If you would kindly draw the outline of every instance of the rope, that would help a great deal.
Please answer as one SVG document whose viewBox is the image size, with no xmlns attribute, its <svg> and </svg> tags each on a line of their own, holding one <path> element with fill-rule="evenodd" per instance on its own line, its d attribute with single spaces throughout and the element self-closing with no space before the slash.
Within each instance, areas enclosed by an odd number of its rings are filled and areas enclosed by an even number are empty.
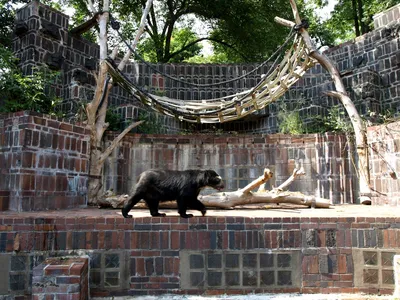
<svg viewBox="0 0 400 300">
<path fill-rule="evenodd" d="M 153 95 L 144 90 L 128 78 L 126 74 L 119 70 L 115 62 L 111 58 L 104 60 L 108 65 L 109 72 L 112 77 L 114 82 L 119 84 L 123 88 L 127 90 L 137 99 L 144 104 L 159 112 L 176 118 L 182 121 L 186 121 L 196 123 L 220 123 L 239 119 L 256 111 L 262 109 L 283 95 L 289 88 L 292 85 L 300 79 L 308 69 L 314 65 L 315 61 L 308 55 L 310 51 L 304 42 L 300 34 L 293 32 L 307 26 L 307 22 L 303 21 L 294 27 L 286 40 L 270 58 L 245 75 L 229 80 L 213 84 L 195 84 L 178 79 L 158 70 L 146 61 L 124 40 L 123 41 L 134 54 L 153 71 L 175 81 L 197 87 L 207 87 L 225 84 L 242 79 L 253 73 L 270 61 L 272 57 L 276 56 L 275 60 L 264 77 L 251 89 L 231 95 L 214 99 L 210 99 L 197 101 L 187 101 L 174 99 Z M 294 36 L 292 47 L 287 50 L 279 65 L 278 60 L 281 56 L 281 51 Z M 113 27 L 118 33 L 122 37 L 119 31 L 119 23 L 112 19 L 111 23 Z"/>
<path fill-rule="evenodd" d="M 293 27 L 288 35 L 288 36 L 284 42 L 268 59 L 261 63 L 252 70 L 245 74 L 235 78 L 228 80 L 216 83 L 204 84 L 198 84 L 182 80 L 175 77 L 171 76 L 164 72 L 160 71 L 138 54 L 136 50 L 132 48 L 130 44 L 123 37 L 119 30 L 120 26 L 119 22 L 115 20 L 111 15 L 110 17 L 111 23 L 111 27 L 115 30 L 123 42 L 128 48 L 136 57 L 153 71 L 165 77 L 174 81 L 191 86 L 198 87 L 208 87 L 224 85 L 233 82 L 237 81 L 246 77 L 254 73 L 262 67 L 271 61 L 272 61 L 272 58 L 281 53 L 282 49 L 286 47 L 289 42 L 293 37 L 296 33 L 295 30 L 299 30 L 301 27 L 297 28 Z"/>
</svg>

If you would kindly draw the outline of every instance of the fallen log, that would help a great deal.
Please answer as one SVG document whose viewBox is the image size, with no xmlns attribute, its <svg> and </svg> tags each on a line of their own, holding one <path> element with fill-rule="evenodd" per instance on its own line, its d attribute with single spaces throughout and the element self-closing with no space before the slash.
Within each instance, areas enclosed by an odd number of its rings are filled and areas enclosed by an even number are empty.
<svg viewBox="0 0 400 300">
<path fill-rule="evenodd" d="M 245 187 L 236 191 L 230 192 L 220 192 L 207 195 L 199 195 L 198 199 L 207 207 L 211 207 L 229 209 L 238 206 L 257 204 L 275 204 L 286 203 L 307 206 L 313 208 L 329 208 L 331 204 L 330 200 L 313 196 L 308 196 L 298 192 L 284 191 L 296 178 L 305 174 L 304 170 L 302 169 L 295 169 L 292 174 L 285 182 L 269 191 L 265 189 L 265 184 L 274 174 L 268 169 L 264 170 L 263 175 L 253 181 Z M 99 202 L 99 207 L 104 208 L 102 207 L 123 208 L 124 202 L 128 199 L 128 195 L 115 196 L 106 194 Z M 177 206 L 175 201 L 160 202 L 160 208 L 176 208 Z M 135 206 L 137 208 L 147 208 L 146 203 L 142 201 Z M 258 188 L 256 192 L 251 191 Z"/>
<path fill-rule="evenodd" d="M 243 205 L 266 203 L 287 203 L 301 205 L 318 208 L 330 208 L 330 200 L 306 195 L 299 192 L 295 192 L 283 191 L 283 189 L 290 185 L 297 177 L 305 174 L 304 169 L 295 169 L 290 177 L 278 187 L 274 188 L 270 191 L 265 190 L 265 187 L 262 187 L 268 179 L 272 178 L 272 173 L 269 169 L 265 169 L 263 175 L 244 188 L 233 192 L 221 192 L 208 195 L 200 195 L 199 199 L 206 207 L 231 208 L 236 206 Z M 250 191 L 258 186 L 259 188 L 257 192 Z"/>
</svg>

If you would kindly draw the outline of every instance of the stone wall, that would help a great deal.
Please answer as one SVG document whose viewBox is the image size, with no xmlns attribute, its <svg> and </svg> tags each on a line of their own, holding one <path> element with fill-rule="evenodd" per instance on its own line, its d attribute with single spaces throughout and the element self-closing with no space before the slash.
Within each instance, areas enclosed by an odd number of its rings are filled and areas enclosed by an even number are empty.
<svg viewBox="0 0 400 300">
<path fill-rule="evenodd" d="M 68 117 L 73 118 L 81 103 L 90 100 L 93 95 L 94 78 L 89 73 L 97 66 L 98 46 L 68 33 L 68 17 L 36 1 L 32 1 L 17 13 L 17 19 L 27 24 L 27 29 L 16 35 L 13 41 L 13 48 L 25 71 L 29 72 L 33 65 L 46 63 L 56 69 L 62 70 L 62 82 L 57 88 L 57 93 L 64 99 L 63 110 L 68 113 Z M 369 116 L 371 112 L 378 114 L 388 110 L 399 114 L 400 100 L 400 85 L 399 74 L 400 62 L 399 33 L 400 19 L 396 18 L 399 9 L 398 5 L 374 17 L 376 30 L 362 36 L 330 49 L 325 52 L 336 64 L 342 76 L 346 88 L 359 111 L 373 122 L 375 118 Z M 333 85 L 329 75 L 319 64 L 311 69 L 276 103 L 272 104 L 255 114 L 242 120 L 221 124 L 191 124 L 178 121 L 172 118 L 156 114 L 162 133 L 177 133 L 188 130 L 195 131 L 205 130 L 246 133 L 276 133 L 278 129 L 277 113 L 280 105 L 285 104 L 288 110 L 298 110 L 307 124 L 314 123 L 316 115 L 325 115 L 331 107 L 339 104 L 337 100 L 323 95 L 323 91 L 332 90 Z M 215 98 L 253 87 L 260 79 L 261 74 L 265 74 L 269 66 L 264 66 L 244 79 L 225 85 L 205 89 L 201 88 L 193 88 L 184 84 L 175 82 L 157 73 L 142 63 L 133 63 L 127 65 L 124 71 L 130 79 L 151 92 L 164 94 L 169 97 L 187 100 Z M 251 71 L 257 64 L 219 65 L 157 64 L 153 67 L 174 77 L 196 83 L 214 83 L 235 78 Z M 142 105 L 124 90 L 114 87 L 110 99 L 110 103 L 125 121 L 138 118 L 140 113 L 145 111 Z"/>
<path fill-rule="evenodd" d="M 1 210 L 27 211 L 36 210 L 62 209 L 87 206 L 87 198 L 88 167 L 89 155 L 89 132 L 84 127 L 66 122 L 60 119 L 36 113 L 23 111 L 19 113 L 0 115 L 0 173 L 2 177 L 0 181 L 0 192 Z"/>
<path fill-rule="evenodd" d="M 169 293 L 204 295 L 267 293 L 347 293 L 392 294 L 394 289 L 393 256 L 400 253 L 400 219 L 385 217 L 315 217 L 294 216 L 280 217 L 254 217 L 212 216 L 183 219 L 176 215 L 162 218 L 152 217 L 136 217 L 132 219 L 125 219 L 115 213 L 96 209 L 97 215 L 90 211 L 68 214 L 60 213 L 37 216 L 30 214 L 16 214 L 0 215 L 0 271 L 0 295 L 8 295 L 9 299 L 31 299 L 30 294 L 50 291 L 31 287 L 32 273 L 42 269 L 39 265 L 48 257 L 89 256 L 89 283 L 91 297 L 154 295 Z"/>
<path fill-rule="evenodd" d="M 173 135 L 127 135 L 106 162 L 104 177 L 106 189 L 112 189 L 118 194 L 129 193 L 135 185 L 137 177 L 141 172 L 153 168 L 160 168 L 180 170 L 206 168 L 214 169 L 225 179 L 227 191 L 234 191 L 245 186 L 249 183 L 263 174 L 264 167 L 270 168 L 275 175 L 266 185 L 267 189 L 278 186 L 286 180 L 292 173 L 295 167 L 303 167 L 307 175 L 298 179 L 290 186 L 290 190 L 302 192 L 309 195 L 331 199 L 332 203 L 355 203 L 357 199 L 357 183 L 350 156 L 352 151 L 344 136 L 329 133 L 322 135 L 315 134 L 294 136 L 279 134 L 264 136 L 251 136 Z M 112 141 L 115 135 L 110 133 L 106 140 L 106 146 Z"/>
<path fill-rule="evenodd" d="M 97 45 L 78 37 L 69 34 L 69 16 L 39 2 L 34 0 L 17 11 L 16 18 L 17 19 L 16 32 L 13 42 L 13 50 L 15 55 L 19 60 L 24 73 L 29 74 L 32 72 L 32 68 L 44 64 L 48 65 L 51 69 L 56 70 L 61 72 L 61 80 L 58 86 L 56 86 L 56 95 L 63 99 L 63 111 L 68 113 L 71 118 L 78 110 L 80 103 L 84 102 L 91 98 L 93 92 L 94 78 L 90 75 L 90 71 L 95 70 L 99 53 L 99 49 Z M 22 30 L 18 31 L 19 26 Z"/>
<path fill-rule="evenodd" d="M 82 257 L 60 257 L 58 258 L 49 258 L 39 265 L 34 268 L 32 273 L 32 300 L 53 299 L 87 300 L 89 297 L 88 263 L 89 259 Z"/>
<path fill-rule="evenodd" d="M 291 185 L 290 190 L 295 190 L 310 195 L 331 199 L 332 203 L 357 203 L 357 177 L 352 156 L 354 149 L 344 136 L 329 133 L 292 136 L 279 134 L 266 136 L 260 135 L 217 136 L 213 135 L 149 135 L 131 134 L 127 135 L 106 161 L 104 171 L 104 189 L 112 189 L 118 194 L 129 193 L 134 186 L 138 175 L 145 170 L 152 168 L 183 169 L 213 168 L 226 180 L 226 191 L 233 191 L 243 187 L 262 174 L 264 168 L 268 166 L 273 172 L 275 177 L 267 183 L 267 188 L 281 184 L 290 176 L 294 168 L 304 167 L 306 175 L 298 179 Z M 21 112 L 13 114 L 0 115 L 0 170 L 3 180 L 0 181 L 0 206 L 2 211 L 13 210 L 17 211 L 59 209 L 85 206 L 87 202 L 89 143 L 90 136 L 88 130 L 78 125 L 69 123 L 64 120 L 30 112 Z M 399 122 L 368 128 L 369 154 L 374 205 L 387 205 L 396 206 L 400 205 L 399 183 L 399 155 L 400 143 Z M 117 133 L 107 133 L 104 146 L 108 145 Z M 207 194 L 213 190 L 204 190 Z"/>
<path fill-rule="evenodd" d="M 383 205 L 400 206 L 400 140 L 400 121 L 386 125 L 376 126 L 368 128 L 368 135 L 371 177 L 371 186 L 374 192 L 373 203 L 377 205 Z"/>
<path fill-rule="evenodd" d="M 357 178 L 350 155 L 353 150 L 344 136 L 328 133 L 323 135 L 316 134 L 293 136 L 279 134 L 266 136 L 222 136 L 200 135 L 193 136 L 177 135 L 147 135 L 131 134 L 125 137 L 106 162 L 104 172 L 104 187 L 119 193 L 129 193 L 134 186 L 138 175 L 145 170 L 152 168 L 183 169 L 196 168 L 211 168 L 217 170 L 225 180 L 228 191 L 233 191 L 244 186 L 262 174 L 263 168 L 268 167 L 274 172 L 274 178 L 268 182 L 267 187 L 277 186 L 287 179 L 295 167 L 304 167 L 306 175 L 294 182 L 290 188 L 311 195 L 331 199 L 333 203 L 357 203 Z M 0 168 L 3 179 L 0 183 L 0 206 L 2 210 L 39 210 L 69 208 L 86 205 L 89 151 L 89 132 L 82 127 L 54 118 L 29 112 L 0 115 Z M 399 183 L 399 162 L 400 136 L 397 123 L 369 128 L 368 133 L 371 173 L 371 183 L 374 191 L 373 204 L 396 206 L 400 204 Z M 105 147 L 115 137 L 115 133 L 107 133 Z"/>
</svg>

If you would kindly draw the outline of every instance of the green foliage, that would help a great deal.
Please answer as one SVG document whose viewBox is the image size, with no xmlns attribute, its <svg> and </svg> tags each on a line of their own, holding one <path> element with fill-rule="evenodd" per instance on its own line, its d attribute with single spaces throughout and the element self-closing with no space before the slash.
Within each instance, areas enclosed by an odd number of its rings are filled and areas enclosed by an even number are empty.
<svg viewBox="0 0 400 300">
<path fill-rule="evenodd" d="M 14 21 L 15 19 L 15 12 L 12 5 L 16 2 L 14 1 L 4 0 L 0 0 L 0 45 L 4 47 L 9 47 L 11 44 L 11 39 Z"/>
<path fill-rule="evenodd" d="M 399 3 L 400 3 L 400 0 L 339 0 L 335 6 L 330 18 L 326 18 L 323 20 L 319 17 L 315 15 L 315 7 L 320 8 L 325 7 L 328 3 L 327 1 L 315 0 L 309 0 L 304 7 L 303 13 L 310 21 L 310 33 L 320 45 L 335 45 L 354 38 L 359 35 L 369 32 L 373 29 L 373 15 L 383 11 Z"/>
<path fill-rule="evenodd" d="M 213 28 L 211 35 L 215 54 L 224 54 L 226 58 L 226 62 L 249 62 L 262 61 L 269 57 L 279 45 L 283 42 L 287 35 L 289 30 L 283 26 L 278 24 L 274 21 L 274 17 L 277 16 L 287 19 L 294 19 L 288 1 L 280 0 L 267 1 L 269 0 L 251 1 L 234 0 L 232 1 L 215 1 L 224 4 L 218 8 L 213 7 L 213 11 L 206 5 L 204 15 L 209 16 L 213 19 Z"/>
<path fill-rule="evenodd" d="M 325 131 L 327 131 L 349 133 L 353 132 L 353 128 L 348 115 L 347 114 L 341 107 L 337 106 L 333 106 L 328 110 L 328 114 L 324 119 Z"/>
<path fill-rule="evenodd" d="M 121 124 L 122 120 L 121 115 L 115 112 L 112 108 L 108 108 L 107 112 L 106 113 L 106 117 L 105 121 L 110 124 L 109 125 L 107 129 L 113 131 L 120 131 L 121 129 Z"/>
<path fill-rule="evenodd" d="M 171 42 L 170 47 L 171 56 L 168 62 L 173 63 L 180 63 L 186 61 L 190 58 L 199 54 L 203 46 L 197 43 L 193 44 L 190 44 L 198 39 L 198 38 L 194 32 L 189 28 L 183 28 L 181 29 L 175 29 L 172 34 Z M 156 47 L 153 39 L 147 38 L 138 46 L 139 51 L 144 58 L 148 61 L 153 62 L 158 62 Z"/>
<path fill-rule="evenodd" d="M 274 17 L 278 16 L 289 19 L 293 18 L 289 3 L 285 0 L 262 0 L 258 1 L 250 0 L 177 0 L 175 1 L 155 1 L 150 11 L 146 28 L 147 35 L 142 41 L 138 48 L 146 59 L 153 62 L 187 62 L 199 54 L 201 47 L 200 40 L 211 39 L 217 55 L 210 57 L 198 57 L 194 60 L 202 62 L 252 62 L 262 60 L 270 55 L 284 39 L 288 33 L 288 29 L 274 22 Z M 146 2 L 142 0 L 112 0 L 111 5 L 111 13 L 122 23 L 121 32 L 128 41 L 133 39 L 137 28 L 134 24 L 139 24 L 143 8 Z M 88 14 L 85 1 L 81 0 L 67 0 L 67 3 L 77 9 L 72 19 L 76 25 L 88 19 Z M 212 33 L 207 31 L 201 32 L 201 38 L 195 35 L 192 21 L 194 17 L 204 22 L 204 26 L 210 28 Z M 194 45 L 188 44 L 196 41 Z"/>
<path fill-rule="evenodd" d="M 158 134 L 162 133 L 162 124 L 158 119 L 156 115 L 156 114 L 148 112 L 141 112 L 143 113 L 139 113 L 139 118 L 138 116 L 139 121 L 145 121 L 137 127 L 137 133 L 148 134 Z"/>
<path fill-rule="evenodd" d="M 395 111 L 396 110 L 390 109 L 386 109 L 382 112 L 378 113 L 371 111 L 368 112 L 367 117 L 365 121 L 370 125 L 377 124 L 387 124 L 398 121 L 400 120 L 400 115 L 396 116 Z"/>
<path fill-rule="evenodd" d="M 185 61 L 191 57 L 199 54 L 202 48 L 201 44 L 195 43 L 197 44 L 188 45 L 193 42 L 198 38 L 194 32 L 189 28 L 183 28 L 181 29 L 175 30 L 172 36 L 171 45 L 171 52 L 176 54 L 172 56 L 169 62 L 173 63 L 177 63 Z"/>
<path fill-rule="evenodd" d="M 16 64 L 16 60 L 10 51 L 0 45 L 0 103 L 2 103 L 1 112 L 14 112 L 23 110 L 27 110 L 54 115 L 60 115 L 57 109 L 60 99 L 56 97 L 54 86 L 57 82 L 59 78 L 59 73 L 50 70 L 46 68 L 39 68 L 33 69 L 31 75 L 23 75 L 21 71 Z"/>
<path fill-rule="evenodd" d="M 197 64 L 217 64 L 228 63 L 229 61 L 228 56 L 225 54 L 227 53 L 218 52 L 220 53 L 214 53 L 210 55 L 205 56 L 201 55 L 197 55 L 189 58 L 184 62 L 190 63 Z"/>
<path fill-rule="evenodd" d="M 305 127 L 299 113 L 299 110 L 297 109 L 288 110 L 286 104 L 284 103 L 279 106 L 278 116 L 277 116 L 279 124 L 279 132 L 285 134 L 301 134 L 305 133 Z"/>
<path fill-rule="evenodd" d="M 298 134 L 313 133 L 336 132 L 340 132 L 350 134 L 354 131 L 350 119 L 344 109 L 339 106 L 334 106 L 328 109 L 326 117 L 317 115 L 312 116 L 308 116 L 309 121 L 306 125 L 300 116 L 299 107 L 302 107 L 301 103 L 292 109 L 287 109 L 286 103 L 279 105 L 278 117 L 279 127 L 279 132 L 286 134 Z"/>
</svg>

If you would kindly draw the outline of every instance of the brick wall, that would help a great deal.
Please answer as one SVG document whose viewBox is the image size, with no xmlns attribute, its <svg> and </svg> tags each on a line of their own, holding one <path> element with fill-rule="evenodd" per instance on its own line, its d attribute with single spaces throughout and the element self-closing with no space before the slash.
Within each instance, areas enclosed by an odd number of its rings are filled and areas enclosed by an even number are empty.
<svg viewBox="0 0 400 300">
<path fill-rule="evenodd" d="M 258 135 L 215 136 L 211 135 L 147 135 L 131 134 L 127 135 L 106 161 L 104 169 L 104 189 L 113 189 L 117 194 L 130 193 L 140 173 L 151 168 L 184 169 L 213 168 L 226 180 L 226 191 L 233 191 L 243 187 L 262 174 L 264 167 L 270 168 L 275 176 L 266 184 L 268 189 L 284 182 L 291 174 L 294 168 L 304 167 L 306 174 L 293 182 L 289 189 L 299 191 L 305 194 L 331 199 L 332 203 L 357 203 L 357 178 L 351 154 L 354 150 L 344 136 L 328 133 L 323 135 L 315 134 L 294 136 L 278 134 L 266 136 Z M 2 210 L 15 210 L 20 211 L 58 209 L 86 206 L 90 133 L 83 127 L 47 116 L 30 112 L 0 115 L 0 170 L 3 180 L 0 181 L 0 206 Z M 368 134 L 372 184 L 373 192 L 373 204 L 399 206 L 399 162 L 398 155 L 400 147 L 399 122 L 388 125 L 369 127 Z M 108 133 L 105 140 L 105 147 L 109 144 L 116 134 Z M 210 193 L 212 189 L 206 189 L 203 193 Z"/>
<path fill-rule="evenodd" d="M 92 99 L 94 80 L 89 71 L 96 69 L 99 47 L 78 37 L 68 34 L 68 16 L 36 1 L 32 1 L 17 13 L 17 20 L 27 23 L 28 31 L 14 37 L 13 48 L 25 72 L 29 72 L 33 65 L 49 62 L 57 67 L 54 62 L 61 56 L 62 83 L 57 88 L 57 93 L 64 99 L 63 110 L 68 113 L 68 117 L 73 118 L 81 103 Z M 368 112 L 384 113 L 387 109 L 399 114 L 400 95 L 399 91 L 400 83 L 398 76 L 400 65 L 399 33 L 400 19 L 396 18 L 399 9 L 398 5 L 374 17 L 376 30 L 324 52 L 335 62 L 341 74 L 346 88 L 360 113 L 373 121 Z M 298 110 L 306 123 L 312 123 L 314 115 L 325 115 L 330 107 L 339 104 L 338 100 L 323 95 L 323 91 L 332 90 L 333 86 L 330 76 L 320 65 L 316 65 L 305 74 L 278 102 L 272 104 L 250 117 L 238 121 L 220 124 L 190 124 L 186 122 L 180 122 L 172 118 L 156 114 L 160 124 L 160 128 L 163 133 L 177 133 L 188 130 L 205 130 L 246 133 L 276 133 L 278 129 L 277 111 L 284 102 L 288 110 Z M 173 81 L 158 74 L 142 63 L 133 63 L 127 65 L 124 71 L 134 82 L 152 92 L 161 93 L 169 97 L 181 99 L 207 99 L 227 95 L 253 87 L 268 68 L 267 65 L 245 79 L 227 85 L 204 89 L 195 88 Z M 203 83 L 219 82 L 246 74 L 256 66 L 255 64 L 222 65 L 157 64 L 154 67 L 172 76 L 189 81 Z M 110 102 L 125 120 L 137 119 L 140 112 L 145 111 L 144 107 L 124 90 L 114 87 L 110 97 Z M 48 22 L 53 26 L 48 28 Z"/>
<path fill-rule="evenodd" d="M 368 136 L 370 160 L 371 178 L 371 184 L 374 190 L 373 204 L 382 205 L 400 206 L 400 140 L 400 122 L 395 122 L 386 125 L 376 126 L 368 128 Z"/>
<path fill-rule="evenodd" d="M 89 133 L 84 127 L 66 122 L 60 119 L 36 113 L 23 111 L 18 113 L 0 115 L 0 170 L 2 178 L 0 182 L 0 197 L 2 210 L 10 210 L 19 211 L 36 210 L 59 209 L 85 206 L 87 202 L 87 191 L 89 148 Z"/>
<path fill-rule="evenodd" d="M 127 219 L 103 212 L 95 214 L 46 215 L 43 219 L 32 215 L 0 215 L 0 254 L 1 268 L 9 270 L 1 273 L 0 295 L 16 296 L 31 293 L 30 284 L 33 269 L 49 256 L 88 255 L 90 267 L 90 290 L 92 296 L 148 295 L 165 293 L 202 294 L 246 294 L 254 292 L 321 293 L 357 293 L 390 294 L 394 291 L 393 256 L 400 253 L 400 219 L 384 217 L 267 217 L 195 217 L 187 220 L 176 216 L 162 218 L 140 217 Z"/>
<path fill-rule="evenodd" d="M 88 258 L 78 257 L 60 257 L 58 258 L 47 258 L 44 262 L 33 269 L 32 288 L 32 300 L 51 299 L 85 300 L 89 299 L 88 264 Z"/>
<path fill-rule="evenodd" d="M 292 173 L 295 167 L 303 167 L 307 175 L 298 179 L 290 186 L 290 190 L 295 190 L 310 195 L 331 199 L 333 203 L 353 203 L 357 201 L 356 182 L 350 156 L 352 151 L 344 136 L 329 133 L 321 135 L 315 134 L 294 136 L 279 134 L 265 136 L 248 136 L 176 135 L 127 135 L 105 163 L 104 184 L 105 189 L 112 189 L 118 194 L 129 193 L 134 185 L 139 174 L 147 169 L 156 168 L 174 169 L 183 170 L 188 169 L 209 168 L 214 169 L 226 180 L 226 191 L 234 191 L 243 187 L 263 174 L 264 167 L 270 168 L 274 174 L 273 178 L 267 182 L 266 188 L 271 190 L 271 186 L 278 186 L 286 180 Z M 107 135 L 106 146 L 114 138 L 115 134 Z"/>
<path fill-rule="evenodd" d="M 393 7 L 386 10 L 378 14 L 373 17 L 374 23 L 374 28 L 377 29 L 383 27 L 385 27 L 390 24 L 396 24 L 400 17 L 400 4 L 398 4 Z"/>
</svg>

